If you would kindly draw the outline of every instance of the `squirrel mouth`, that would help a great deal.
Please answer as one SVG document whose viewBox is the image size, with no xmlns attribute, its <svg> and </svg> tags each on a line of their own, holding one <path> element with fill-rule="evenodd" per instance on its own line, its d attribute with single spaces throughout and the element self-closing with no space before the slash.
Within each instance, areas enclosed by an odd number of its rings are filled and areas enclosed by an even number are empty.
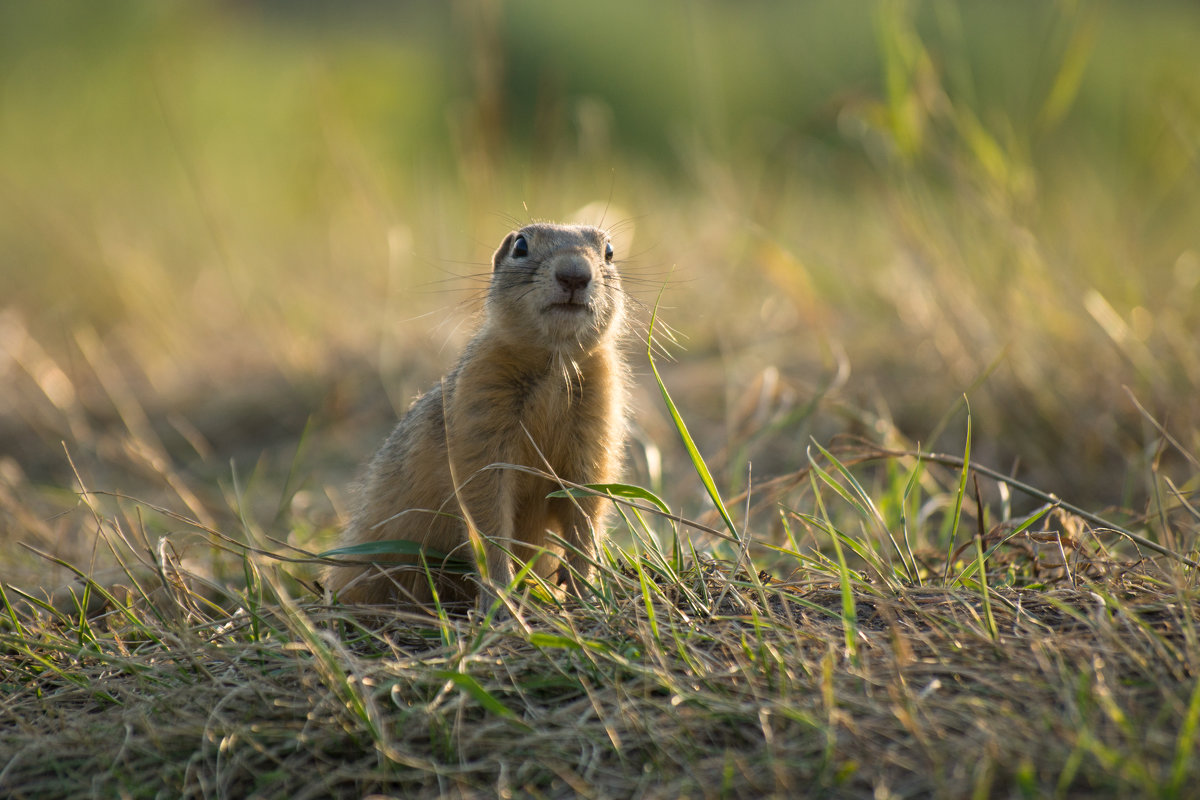
<svg viewBox="0 0 1200 800">
<path fill-rule="evenodd" d="M 589 305 L 582 303 L 565 302 L 561 303 L 554 303 L 547 306 L 547 311 L 569 314 L 573 315 L 586 313 L 590 311 Z"/>
</svg>

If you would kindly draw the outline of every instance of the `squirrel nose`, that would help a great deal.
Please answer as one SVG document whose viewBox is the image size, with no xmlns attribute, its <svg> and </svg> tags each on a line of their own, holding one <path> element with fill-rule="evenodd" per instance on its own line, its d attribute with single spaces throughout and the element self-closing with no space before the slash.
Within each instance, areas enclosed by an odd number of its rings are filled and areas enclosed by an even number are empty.
<svg viewBox="0 0 1200 800">
<path fill-rule="evenodd" d="M 570 293 L 586 288 L 591 281 L 591 272 L 587 265 L 581 264 L 568 264 L 557 267 L 555 274 L 555 278 L 562 289 Z"/>
</svg>

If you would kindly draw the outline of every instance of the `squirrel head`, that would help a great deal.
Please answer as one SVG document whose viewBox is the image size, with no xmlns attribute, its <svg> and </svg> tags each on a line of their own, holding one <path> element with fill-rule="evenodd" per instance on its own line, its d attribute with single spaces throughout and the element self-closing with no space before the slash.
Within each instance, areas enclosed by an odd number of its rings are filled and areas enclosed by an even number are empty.
<svg viewBox="0 0 1200 800">
<path fill-rule="evenodd" d="M 488 320 L 494 331 L 516 336 L 526 345 L 539 342 L 558 352 L 589 351 L 605 343 L 620 330 L 624 309 L 624 299 L 610 236 L 606 231 L 592 226 L 535 223 L 509 233 L 493 256 L 493 271 L 485 307 Z"/>
</svg>

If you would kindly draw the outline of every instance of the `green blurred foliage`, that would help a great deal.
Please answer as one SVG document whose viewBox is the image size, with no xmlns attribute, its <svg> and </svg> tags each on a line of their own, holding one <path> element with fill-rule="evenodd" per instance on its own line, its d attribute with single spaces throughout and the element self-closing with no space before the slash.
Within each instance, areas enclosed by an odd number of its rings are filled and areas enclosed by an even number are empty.
<svg viewBox="0 0 1200 800">
<path fill-rule="evenodd" d="M 729 385 L 698 384 L 684 415 L 720 427 L 757 370 L 775 365 L 804 398 L 843 351 L 855 365 L 852 406 L 884 408 L 851 424 L 876 434 L 891 415 L 915 438 L 928 435 L 965 390 L 998 457 L 1084 465 L 1138 452 L 1147 436 L 1120 389 L 1124 383 L 1191 432 L 1197 419 L 1200 264 L 1200 49 L 1200 6 L 1190 2 L 719 2 L 567 4 L 545 0 L 432 3 L 141 2 L 115 4 L 7 3 L 0 6 L 0 311 L 19 314 L 33 337 L 52 351 L 69 351 L 76 330 L 93 326 L 157 385 L 161 371 L 327 364 L 339 349 L 366 352 L 390 335 L 390 321 L 449 304 L 413 291 L 443 278 L 485 273 L 488 251 L 512 219 L 566 216 L 588 203 L 610 201 L 641 228 L 627 266 L 646 303 L 675 264 L 681 281 L 666 296 L 680 311 L 670 320 L 691 337 L 689 358 Z M 790 466 L 808 430 L 789 430 Z"/>
<path fill-rule="evenodd" d="M 895 180 L 898 172 L 950 188 L 963 179 L 1033 215 L 1070 203 L 1055 190 L 1079 191 L 1079 179 L 1062 181 L 1060 173 L 1082 170 L 1111 192 L 1113 217 L 1133 215 L 1165 254 L 1183 250 L 1196 207 L 1194 184 L 1200 67 L 1194 46 L 1200 15 L 1194 4 L 958 3 L 646 3 L 618 0 L 612 3 L 497 2 L 328 4 L 131 2 L 109 7 L 65 3 L 7 4 L 0 11 L 0 176 L 4 207 L 4 280 L 39 306 L 87 277 L 90 218 L 126 215 L 186 252 L 191 235 L 177 228 L 199 203 L 234 212 L 207 225 L 250 227 L 264 237 L 300 218 L 330 214 L 329 183 L 337 181 L 339 138 L 350 141 L 378 182 L 384 204 L 404 205 L 404 195 L 461 173 L 493 170 L 528 200 L 531 181 L 520 173 L 554 168 L 565 160 L 602 170 L 647 170 L 686 189 L 695 186 L 698 157 L 713 159 L 829 191 Z M 508 201 L 506 193 L 482 183 L 491 200 Z M 111 291 L 93 280 L 97 303 Z"/>
</svg>

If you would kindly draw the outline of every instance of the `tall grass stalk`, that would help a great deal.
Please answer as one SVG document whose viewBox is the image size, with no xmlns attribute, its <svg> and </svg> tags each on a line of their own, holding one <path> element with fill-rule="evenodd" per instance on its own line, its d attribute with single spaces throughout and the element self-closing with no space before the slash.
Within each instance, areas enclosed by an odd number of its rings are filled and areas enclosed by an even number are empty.
<svg viewBox="0 0 1200 800">
<path fill-rule="evenodd" d="M 963 400 L 966 411 L 966 431 L 962 464 L 957 490 L 954 496 L 954 508 L 950 520 L 950 531 L 947 541 L 946 565 L 943 577 L 943 585 L 947 584 L 950 570 L 952 566 L 951 561 L 959 527 L 968 478 L 970 473 L 971 439 L 971 415 L 969 402 L 964 396 Z"/>
<path fill-rule="evenodd" d="M 841 618 L 846 652 L 853 662 L 858 663 L 858 627 L 856 601 L 852 588 L 849 568 L 843 550 L 840 536 L 831 522 L 814 475 L 820 472 L 815 470 L 811 478 L 813 498 L 817 505 L 818 514 L 825 531 L 829 533 L 837 561 L 837 576 L 841 599 Z"/>
<path fill-rule="evenodd" d="M 731 536 L 740 543 L 741 535 L 725 507 L 714 480 L 695 443 L 658 370 L 653 351 L 655 346 L 654 331 L 663 289 L 660 291 L 651 315 L 647 337 L 647 358 L 657 386 L 670 415 L 673 424 L 681 439 L 689 459 L 701 482 L 726 526 Z"/>
</svg>

